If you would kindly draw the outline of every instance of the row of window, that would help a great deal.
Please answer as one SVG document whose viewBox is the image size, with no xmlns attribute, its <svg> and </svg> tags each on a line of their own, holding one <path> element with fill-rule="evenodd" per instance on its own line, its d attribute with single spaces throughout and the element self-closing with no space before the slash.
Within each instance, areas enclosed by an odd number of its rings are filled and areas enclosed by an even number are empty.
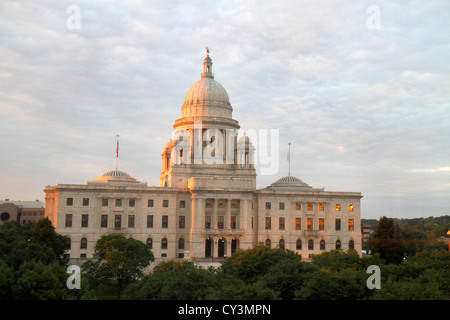
<svg viewBox="0 0 450 320">
<path fill-rule="evenodd" d="M 80 249 L 87 249 L 88 243 L 87 238 L 82 238 L 80 241 Z M 168 249 L 168 242 L 167 238 L 163 238 L 161 241 L 161 249 Z M 178 241 L 178 249 L 184 249 L 185 247 L 185 242 L 184 238 L 180 238 Z M 146 243 L 149 247 L 151 249 L 153 249 L 153 239 L 151 238 L 147 238 Z M 71 242 L 69 242 L 69 246 L 68 248 L 70 251 L 71 247 Z"/>
<path fill-rule="evenodd" d="M 115 207 L 122 207 L 124 199 L 118 198 L 114 199 L 114 203 Z M 136 205 L 136 199 L 128 199 L 128 207 L 135 207 Z M 66 206 L 73 206 L 74 202 L 74 198 L 66 198 Z M 102 206 L 104 207 L 108 207 L 110 202 L 108 198 L 103 198 L 102 201 Z M 90 200 L 89 198 L 83 198 L 82 201 L 82 205 L 85 206 L 89 206 Z M 154 200 L 152 199 L 148 199 L 147 203 L 147 207 L 154 207 Z M 162 200 L 162 207 L 165 208 L 169 207 L 169 200 Z M 179 203 L 179 208 L 185 208 L 186 204 L 186 200 L 180 200 Z"/>
<path fill-rule="evenodd" d="M 314 203 L 310 202 L 306 202 L 306 210 L 309 211 L 313 211 L 314 209 Z M 318 203 L 318 210 L 320 211 L 324 211 L 325 209 L 325 204 L 323 203 Z M 300 202 L 296 202 L 295 205 L 295 209 L 298 210 L 302 210 L 302 203 Z M 272 202 L 266 202 L 265 205 L 266 210 L 271 210 L 272 208 Z M 279 210 L 285 210 L 285 203 L 283 202 L 279 202 Z M 348 204 L 348 212 L 353 212 L 354 210 L 354 205 L 352 204 Z M 341 211 L 341 204 L 335 204 L 335 211 Z"/>
<path fill-rule="evenodd" d="M 272 230 L 272 217 L 265 217 L 265 230 Z M 313 227 L 313 218 L 307 218 L 306 230 L 311 231 L 315 230 Z M 318 230 L 325 230 L 325 218 L 318 218 Z M 285 230 L 285 217 L 279 217 L 279 230 Z M 302 230 L 301 225 L 301 218 L 297 217 L 295 220 L 295 230 Z M 335 222 L 335 230 L 340 232 L 341 228 L 341 219 L 336 217 Z M 354 231 L 354 219 L 348 219 L 348 231 Z"/>
<path fill-rule="evenodd" d="M 302 250 L 302 241 L 301 239 L 297 239 L 296 244 L 296 250 Z M 308 250 L 314 250 L 314 242 L 311 238 L 309 241 L 308 239 Z M 321 239 L 319 243 L 319 249 L 322 250 L 326 250 L 325 245 L 325 240 Z M 284 239 L 280 239 L 278 245 L 279 249 L 285 249 L 285 243 Z M 340 249 L 342 248 L 342 244 L 340 240 L 336 240 L 335 245 L 335 249 Z M 354 249 L 354 241 L 350 239 L 348 247 L 351 249 Z M 270 239 L 266 239 L 265 244 L 266 246 L 271 247 L 271 241 Z"/>
</svg>

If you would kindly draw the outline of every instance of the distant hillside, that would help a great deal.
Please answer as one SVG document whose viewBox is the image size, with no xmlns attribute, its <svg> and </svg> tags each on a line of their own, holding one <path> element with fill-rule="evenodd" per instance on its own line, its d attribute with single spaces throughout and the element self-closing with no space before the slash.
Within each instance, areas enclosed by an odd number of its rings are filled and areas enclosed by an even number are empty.
<svg viewBox="0 0 450 320">
<path fill-rule="evenodd" d="M 433 234 L 434 237 L 439 237 L 445 235 L 450 229 L 450 216 L 447 215 L 438 217 L 418 218 L 411 218 L 405 219 L 393 218 L 395 224 L 398 226 L 400 234 L 402 238 L 426 238 L 430 235 Z M 377 230 L 378 224 L 378 219 L 361 219 L 361 224 L 370 225 L 372 230 Z"/>
</svg>

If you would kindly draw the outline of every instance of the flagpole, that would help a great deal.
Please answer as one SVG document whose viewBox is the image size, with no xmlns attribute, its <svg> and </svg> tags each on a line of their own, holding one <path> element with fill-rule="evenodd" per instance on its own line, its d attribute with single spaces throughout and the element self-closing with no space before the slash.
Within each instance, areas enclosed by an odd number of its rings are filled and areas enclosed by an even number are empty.
<svg viewBox="0 0 450 320">
<path fill-rule="evenodd" d="M 290 176 L 290 147 L 291 143 L 288 143 L 289 148 L 288 151 L 288 176 Z"/>
<path fill-rule="evenodd" d="M 117 139 L 116 154 L 116 172 L 118 169 L 118 159 L 119 143 L 119 135 L 116 135 Z"/>
</svg>

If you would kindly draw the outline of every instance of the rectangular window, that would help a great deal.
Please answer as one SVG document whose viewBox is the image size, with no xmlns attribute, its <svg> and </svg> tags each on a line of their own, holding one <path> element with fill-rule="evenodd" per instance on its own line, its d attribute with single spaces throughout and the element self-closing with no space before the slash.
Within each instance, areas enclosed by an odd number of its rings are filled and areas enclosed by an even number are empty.
<svg viewBox="0 0 450 320">
<path fill-rule="evenodd" d="M 348 206 L 348 210 L 349 212 L 353 212 L 354 210 L 354 205 L 353 204 L 349 204 Z"/>
<path fill-rule="evenodd" d="M 307 203 L 307 209 L 308 211 L 312 211 L 313 209 L 313 203 Z"/>
<path fill-rule="evenodd" d="M 285 230 L 285 217 L 279 217 L 279 230 Z"/>
<path fill-rule="evenodd" d="M 265 220 L 265 230 L 271 230 L 271 217 L 266 217 Z"/>
<path fill-rule="evenodd" d="M 217 219 L 218 217 L 217 222 L 217 228 L 220 229 L 224 229 L 224 216 L 218 216 Z"/>
<path fill-rule="evenodd" d="M 108 215 L 106 214 L 102 214 L 101 217 L 101 228 L 106 228 L 108 223 Z"/>
<path fill-rule="evenodd" d="M 341 229 L 341 219 L 336 219 L 335 222 L 335 229 L 336 231 L 340 231 Z"/>
<path fill-rule="evenodd" d="M 296 230 L 301 230 L 301 218 L 295 218 L 295 226 Z"/>
<path fill-rule="evenodd" d="M 324 211 L 324 203 L 319 203 L 319 211 Z"/>
<path fill-rule="evenodd" d="M 266 202 L 265 206 L 266 208 L 266 210 L 270 210 L 271 208 L 271 202 Z"/>
<path fill-rule="evenodd" d="M 341 209 L 340 205 L 341 204 L 335 204 L 335 211 L 340 211 L 340 207 Z"/>
<path fill-rule="evenodd" d="M 153 199 L 149 199 L 148 202 L 148 207 L 153 207 L 154 205 L 154 200 Z"/>
<path fill-rule="evenodd" d="M 163 200 L 163 207 L 167 208 L 168 206 L 169 208 L 169 200 Z"/>
<path fill-rule="evenodd" d="M 354 219 L 348 219 L 348 230 L 350 231 L 354 231 Z"/>
<path fill-rule="evenodd" d="M 205 216 L 205 229 L 210 229 L 211 227 L 211 216 Z"/>
<path fill-rule="evenodd" d="M 185 200 L 180 200 L 179 207 L 181 208 L 185 208 Z"/>
<path fill-rule="evenodd" d="M 88 214 L 82 214 L 82 220 L 81 227 L 87 228 L 88 226 Z"/>
<path fill-rule="evenodd" d="M 114 228 L 116 229 L 120 229 L 121 227 L 121 217 L 123 216 L 119 215 L 115 215 L 114 224 Z"/>
<path fill-rule="evenodd" d="M 312 231 L 313 229 L 313 218 L 307 218 L 307 229 L 308 231 Z"/>
<path fill-rule="evenodd" d="M 319 218 L 319 230 L 324 230 L 324 218 Z"/>
<path fill-rule="evenodd" d="M 129 207 L 135 207 L 136 203 L 136 199 L 129 199 Z"/>
<path fill-rule="evenodd" d="M 73 206 L 73 198 L 67 198 L 66 201 L 66 205 L 69 206 Z"/>
<path fill-rule="evenodd" d="M 284 202 L 280 202 L 279 205 L 279 210 L 285 210 L 285 203 Z"/>
<path fill-rule="evenodd" d="M 102 201 L 102 206 L 104 207 L 108 207 L 109 203 L 109 199 L 105 198 L 103 198 Z"/>
<path fill-rule="evenodd" d="M 153 215 L 147 215 L 147 228 L 153 228 Z"/>
<path fill-rule="evenodd" d="M 163 215 L 162 218 L 162 228 L 168 228 L 168 215 Z"/>
<path fill-rule="evenodd" d="M 232 229 L 236 229 L 236 216 L 231 216 L 230 221 L 230 228 Z"/>
<path fill-rule="evenodd" d="M 122 207 L 122 199 L 116 199 L 115 202 L 115 206 L 118 207 Z"/>
<path fill-rule="evenodd" d="M 66 214 L 65 219 L 65 227 L 72 227 L 72 214 Z"/>
<path fill-rule="evenodd" d="M 128 228 L 134 228 L 135 226 L 135 215 L 129 215 L 128 218 Z"/>
<path fill-rule="evenodd" d="M 184 229 L 185 227 L 185 216 L 179 216 L 179 227 L 180 229 Z"/>
<path fill-rule="evenodd" d="M 296 202 L 295 207 L 296 205 L 296 210 L 301 210 L 301 202 Z"/>
<path fill-rule="evenodd" d="M 89 206 L 89 198 L 83 198 L 83 200 L 82 205 L 85 206 Z"/>
</svg>

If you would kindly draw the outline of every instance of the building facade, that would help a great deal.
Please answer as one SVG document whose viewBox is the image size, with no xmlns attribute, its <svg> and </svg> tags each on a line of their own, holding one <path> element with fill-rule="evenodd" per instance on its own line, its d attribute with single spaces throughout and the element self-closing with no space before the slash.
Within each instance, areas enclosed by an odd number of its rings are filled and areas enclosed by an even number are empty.
<svg viewBox="0 0 450 320">
<path fill-rule="evenodd" d="M 0 225 L 7 221 L 15 221 L 24 224 L 28 222 L 36 222 L 40 219 L 44 218 L 45 211 L 43 202 L 38 200 L 34 201 L 19 200 L 17 201 L 11 201 L 8 199 L 0 200 Z"/>
<path fill-rule="evenodd" d="M 150 186 L 117 169 L 108 172 L 85 185 L 61 184 L 45 187 L 46 200 L 45 214 L 53 223 L 57 232 L 69 236 L 71 240 L 70 257 L 83 259 L 92 257 L 95 243 L 104 234 L 120 233 L 147 243 L 151 248 L 156 258 L 214 259 L 230 256 L 238 249 L 250 248 L 262 242 L 269 246 L 284 248 L 298 252 L 306 260 L 310 255 L 337 248 L 361 250 L 360 200 L 363 196 L 358 192 L 331 192 L 312 187 L 293 176 L 282 177 L 265 189 L 256 189 L 256 172 L 254 164 L 255 147 L 248 136 L 238 137 L 239 122 L 232 117 L 233 109 L 223 86 L 214 79 L 209 52 L 203 62 L 203 71 L 200 79 L 189 88 L 181 109 L 181 117 L 174 122 L 174 133 L 162 151 L 162 169 L 158 186 Z"/>
</svg>

